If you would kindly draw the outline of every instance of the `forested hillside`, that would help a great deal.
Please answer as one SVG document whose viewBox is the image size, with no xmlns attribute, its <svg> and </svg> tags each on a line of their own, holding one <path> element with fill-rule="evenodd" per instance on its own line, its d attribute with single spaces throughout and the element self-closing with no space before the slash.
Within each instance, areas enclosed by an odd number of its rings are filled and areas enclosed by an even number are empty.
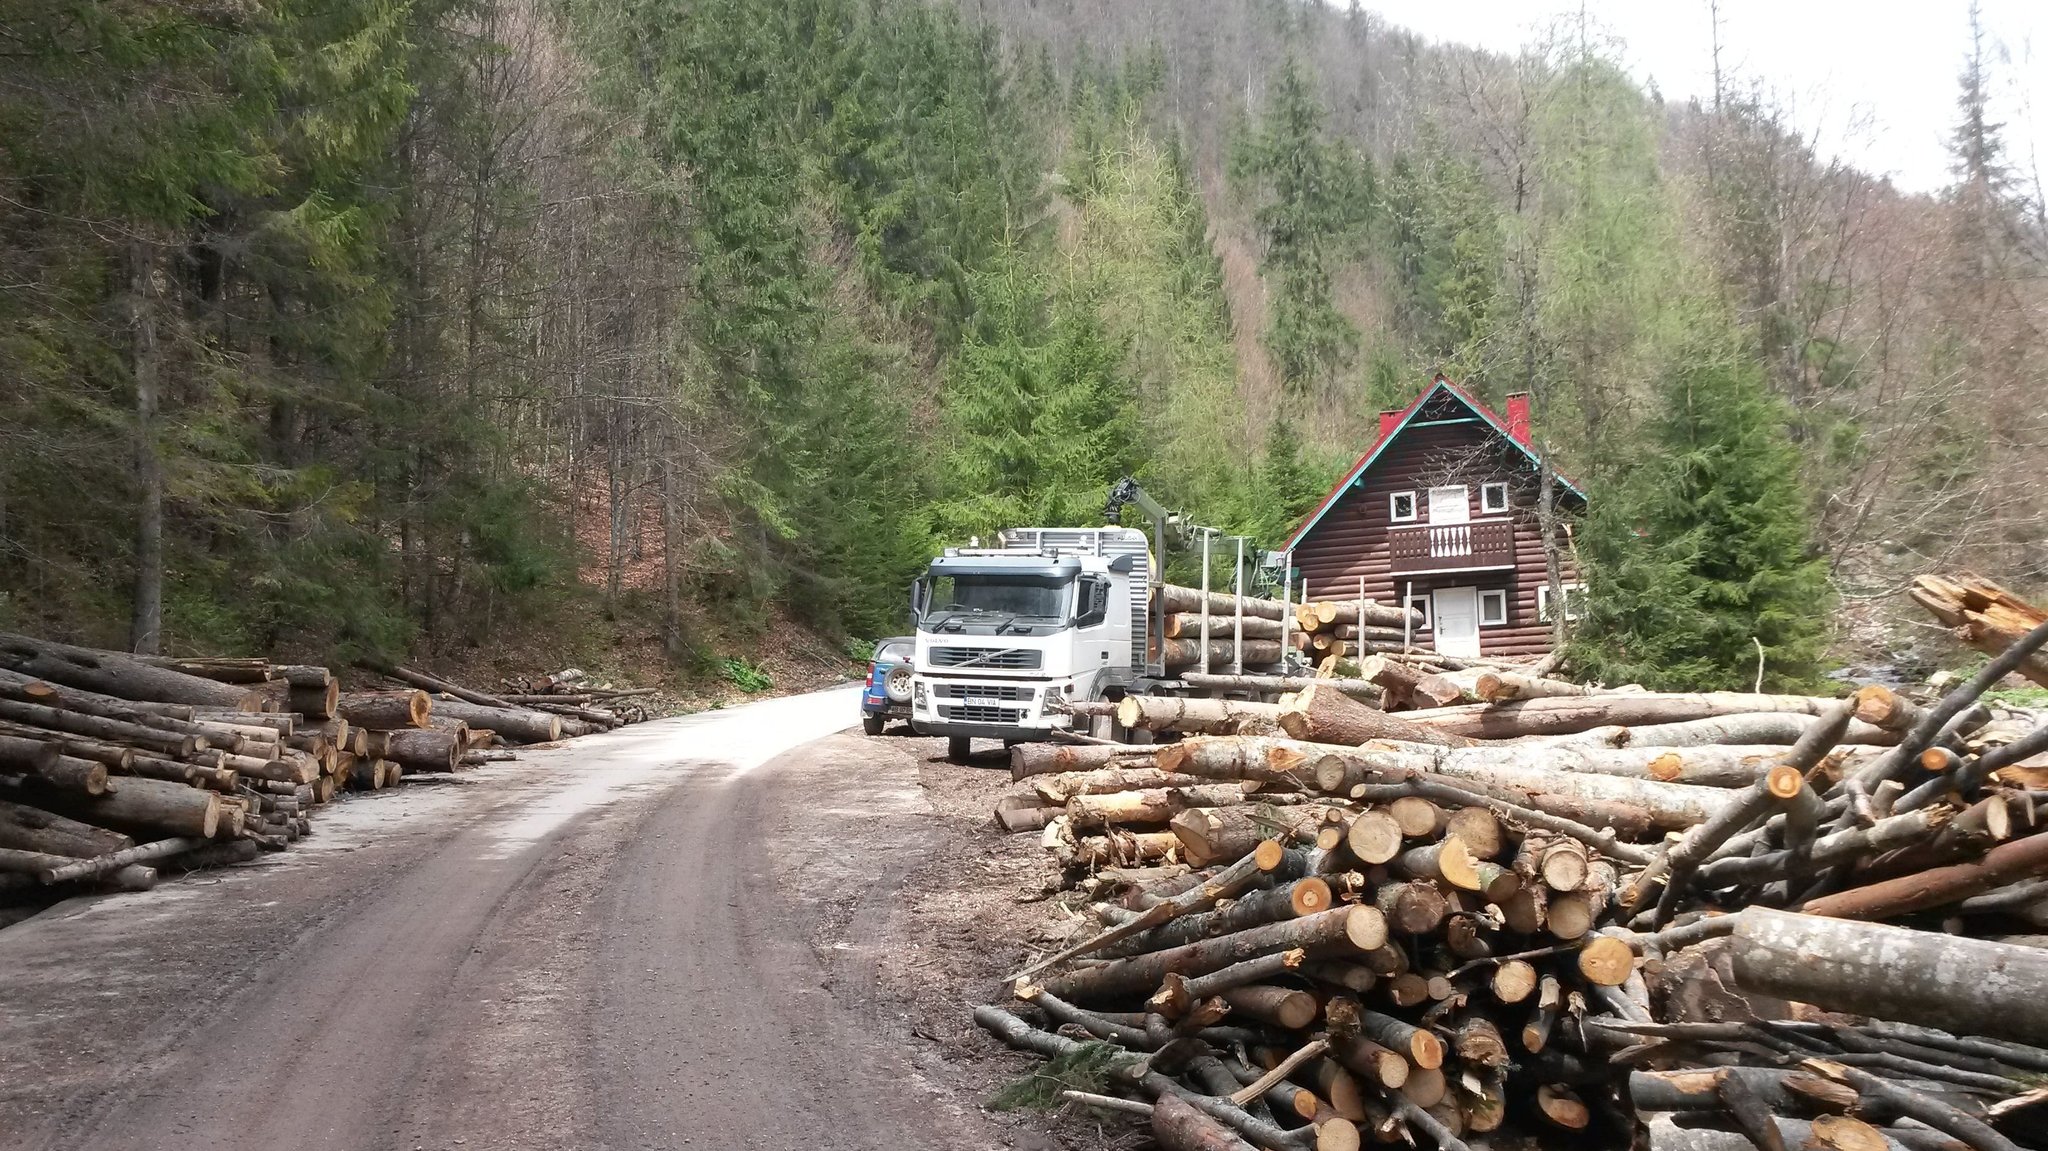
<svg viewBox="0 0 2048 1151">
<path fill-rule="evenodd" d="M 1013 523 L 1088 523 L 1124 473 L 1206 521 L 1276 540 L 1373 435 L 1379 408 L 1402 405 L 1440 369 L 1487 397 L 1533 392 L 1539 436 L 1595 495 L 1580 543 L 1603 589 L 1581 659 L 1618 677 L 1653 662 L 1708 683 L 1756 638 L 1795 668 L 1826 646 L 1829 591 L 1874 596 L 1932 564 L 1975 566 L 2024 588 L 2048 580 L 2048 504 L 2030 472 L 2048 446 L 2048 225 L 2037 189 L 2014 174 L 1987 102 L 1989 53 L 1958 62 L 1954 186 L 1917 197 L 1815 154 L 1758 84 L 1730 75 L 1709 107 L 1669 105 L 1630 80 L 1596 29 L 1571 23 L 1512 59 L 1419 41 L 1363 12 L 1280 0 L 1091 0 L 265 0 L 173 6 L 0 2 L 10 82 L 0 90 L 0 623 L 145 650 L 457 651 L 517 634 L 550 641 L 652 633 L 685 670 L 789 617 L 828 636 L 899 628 L 906 582 L 936 545 Z"/>
</svg>

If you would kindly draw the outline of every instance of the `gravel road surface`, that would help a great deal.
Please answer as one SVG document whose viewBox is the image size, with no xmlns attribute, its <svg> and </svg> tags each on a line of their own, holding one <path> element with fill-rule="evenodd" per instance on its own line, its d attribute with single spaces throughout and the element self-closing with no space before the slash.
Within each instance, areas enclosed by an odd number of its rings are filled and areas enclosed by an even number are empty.
<svg viewBox="0 0 2048 1151">
<path fill-rule="evenodd" d="M 845 688 L 620 729 L 429 784 L 352 799 L 316 819 L 314 836 L 258 865 L 168 882 L 154 892 L 71 902 L 0 933 L 0 1146 L 12 1149 L 379 1149 L 658 1148 L 725 1149 L 960 1148 L 1001 1146 L 974 1108 L 918 1069 L 909 1028 L 874 983 L 904 875 L 928 861 L 939 840 L 909 755 L 863 756 L 844 739 L 803 747 L 854 720 L 856 689 Z"/>
</svg>

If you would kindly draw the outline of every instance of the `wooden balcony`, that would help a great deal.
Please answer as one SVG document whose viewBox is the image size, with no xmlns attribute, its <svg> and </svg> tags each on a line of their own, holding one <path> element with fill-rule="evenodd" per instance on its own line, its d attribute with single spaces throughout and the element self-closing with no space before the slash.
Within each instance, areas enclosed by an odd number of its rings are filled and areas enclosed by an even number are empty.
<svg viewBox="0 0 2048 1151">
<path fill-rule="evenodd" d="M 1396 576 L 1431 572 L 1512 568 L 1515 564 L 1513 522 L 1506 518 L 1457 524 L 1425 525 L 1392 528 L 1389 534 L 1390 570 Z"/>
</svg>

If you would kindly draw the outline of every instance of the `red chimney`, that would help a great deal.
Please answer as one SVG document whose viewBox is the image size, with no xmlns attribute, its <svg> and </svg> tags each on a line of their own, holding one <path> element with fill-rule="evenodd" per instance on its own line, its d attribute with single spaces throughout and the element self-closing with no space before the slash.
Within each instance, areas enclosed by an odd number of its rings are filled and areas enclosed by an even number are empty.
<svg viewBox="0 0 2048 1151">
<path fill-rule="evenodd" d="M 1382 441 L 1391 434 L 1400 421 L 1404 410 L 1382 410 L 1379 415 L 1379 437 Z"/>
<path fill-rule="evenodd" d="M 1527 392 L 1510 393 L 1506 398 L 1507 429 L 1511 438 L 1525 446 L 1532 446 L 1530 398 Z"/>
</svg>

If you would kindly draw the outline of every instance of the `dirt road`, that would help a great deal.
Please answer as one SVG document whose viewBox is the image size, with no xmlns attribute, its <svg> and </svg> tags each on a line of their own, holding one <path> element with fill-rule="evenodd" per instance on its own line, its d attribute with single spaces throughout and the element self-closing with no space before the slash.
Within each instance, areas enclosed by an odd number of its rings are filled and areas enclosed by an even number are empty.
<svg viewBox="0 0 2048 1151">
<path fill-rule="evenodd" d="M 927 861 L 936 836 L 910 754 L 867 754 L 853 737 L 802 746 L 850 723 L 856 711 L 852 688 L 622 729 L 431 785 L 352 800 L 317 822 L 315 837 L 261 865 L 168 884 L 154 892 L 65 905 L 0 934 L 0 1146 L 11 1148 L 173 1149 L 726 1148 L 1001 1147 L 971 1104 L 921 1072 L 910 1029 L 875 983 L 903 875 Z"/>
</svg>

